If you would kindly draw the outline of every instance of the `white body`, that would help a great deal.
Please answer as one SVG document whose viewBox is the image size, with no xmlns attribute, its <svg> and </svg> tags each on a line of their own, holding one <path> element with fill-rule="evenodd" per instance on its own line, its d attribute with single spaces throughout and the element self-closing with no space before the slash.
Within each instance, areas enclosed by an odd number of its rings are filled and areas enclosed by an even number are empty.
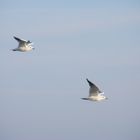
<svg viewBox="0 0 140 140">
<path fill-rule="evenodd" d="M 102 95 L 103 94 L 99 94 L 96 96 L 92 96 L 88 97 L 89 100 L 94 101 L 101 101 L 106 99 L 108 98 Z"/>
<path fill-rule="evenodd" d="M 13 51 L 19 51 L 24 52 L 33 50 L 33 48 L 28 46 L 27 47 L 25 46 L 20 46 L 17 48 L 13 49 Z"/>
</svg>

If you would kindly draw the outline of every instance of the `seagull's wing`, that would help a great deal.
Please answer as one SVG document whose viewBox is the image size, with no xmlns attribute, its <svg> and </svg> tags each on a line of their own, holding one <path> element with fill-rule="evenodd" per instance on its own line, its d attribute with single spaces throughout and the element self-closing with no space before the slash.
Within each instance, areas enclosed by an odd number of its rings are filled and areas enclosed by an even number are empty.
<svg viewBox="0 0 140 140">
<path fill-rule="evenodd" d="M 14 36 L 15 41 L 16 40 L 20 43 L 27 43 L 27 41 L 16 37 Z"/>
<path fill-rule="evenodd" d="M 89 96 L 97 96 L 97 95 L 102 93 L 102 91 L 100 91 L 100 90 L 97 86 L 87 79 L 86 79 L 89 84 L 90 87 L 89 92 Z"/>
</svg>

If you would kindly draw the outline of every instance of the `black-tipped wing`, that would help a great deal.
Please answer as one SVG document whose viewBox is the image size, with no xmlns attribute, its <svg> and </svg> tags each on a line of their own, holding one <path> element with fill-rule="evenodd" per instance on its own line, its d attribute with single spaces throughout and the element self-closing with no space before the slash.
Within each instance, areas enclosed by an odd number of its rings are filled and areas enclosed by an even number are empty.
<svg viewBox="0 0 140 140">
<path fill-rule="evenodd" d="M 14 36 L 15 41 L 16 40 L 20 43 L 27 43 L 27 41 L 16 37 Z"/>
<path fill-rule="evenodd" d="M 89 92 L 89 96 L 95 96 L 103 92 L 101 91 L 100 90 L 97 86 L 87 79 L 86 79 L 89 84 L 90 87 Z"/>
</svg>

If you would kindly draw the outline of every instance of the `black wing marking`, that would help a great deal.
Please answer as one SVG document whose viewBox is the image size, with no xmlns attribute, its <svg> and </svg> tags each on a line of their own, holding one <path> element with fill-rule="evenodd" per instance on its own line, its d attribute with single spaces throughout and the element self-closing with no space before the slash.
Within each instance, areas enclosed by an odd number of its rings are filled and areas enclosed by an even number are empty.
<svg viewBox="0 0 140 140">
<path fill-rule="evenodd" d="M 27 41 L 14 36 L 15 41 L 16 39 L 19 43 L 23 42 L 21 43 L 27 43 Z"/>
</svg>

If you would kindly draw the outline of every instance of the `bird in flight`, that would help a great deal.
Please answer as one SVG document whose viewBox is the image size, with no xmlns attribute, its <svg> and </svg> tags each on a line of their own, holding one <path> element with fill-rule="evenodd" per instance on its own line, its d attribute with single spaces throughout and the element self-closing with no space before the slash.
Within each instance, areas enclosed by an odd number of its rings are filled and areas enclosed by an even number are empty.
<svg viewBox="0 0 140 140">
<path fill-rule="evenodd" d="M 14 36 L 14 39 L 18 41 L 19 44 L 17 48 L 11 50 L 16 51 L 25 52 L 30 51 L 36 48 L 32 47 L 32 45 L 33 43 L 28 40 L 29 41 L 24 40 Z"/>
<path fill-rule="evenodd" d="M 80 98 L 84 100 L 95 101 L 101 101 L 106 99 L 108 98 L 103 95 L 105 93 L 101 91 L 97 86 L 87 79 L 86 79 L 90 87 L 89 90 L 89 96 L 86 98 Z"/>
</svg>

